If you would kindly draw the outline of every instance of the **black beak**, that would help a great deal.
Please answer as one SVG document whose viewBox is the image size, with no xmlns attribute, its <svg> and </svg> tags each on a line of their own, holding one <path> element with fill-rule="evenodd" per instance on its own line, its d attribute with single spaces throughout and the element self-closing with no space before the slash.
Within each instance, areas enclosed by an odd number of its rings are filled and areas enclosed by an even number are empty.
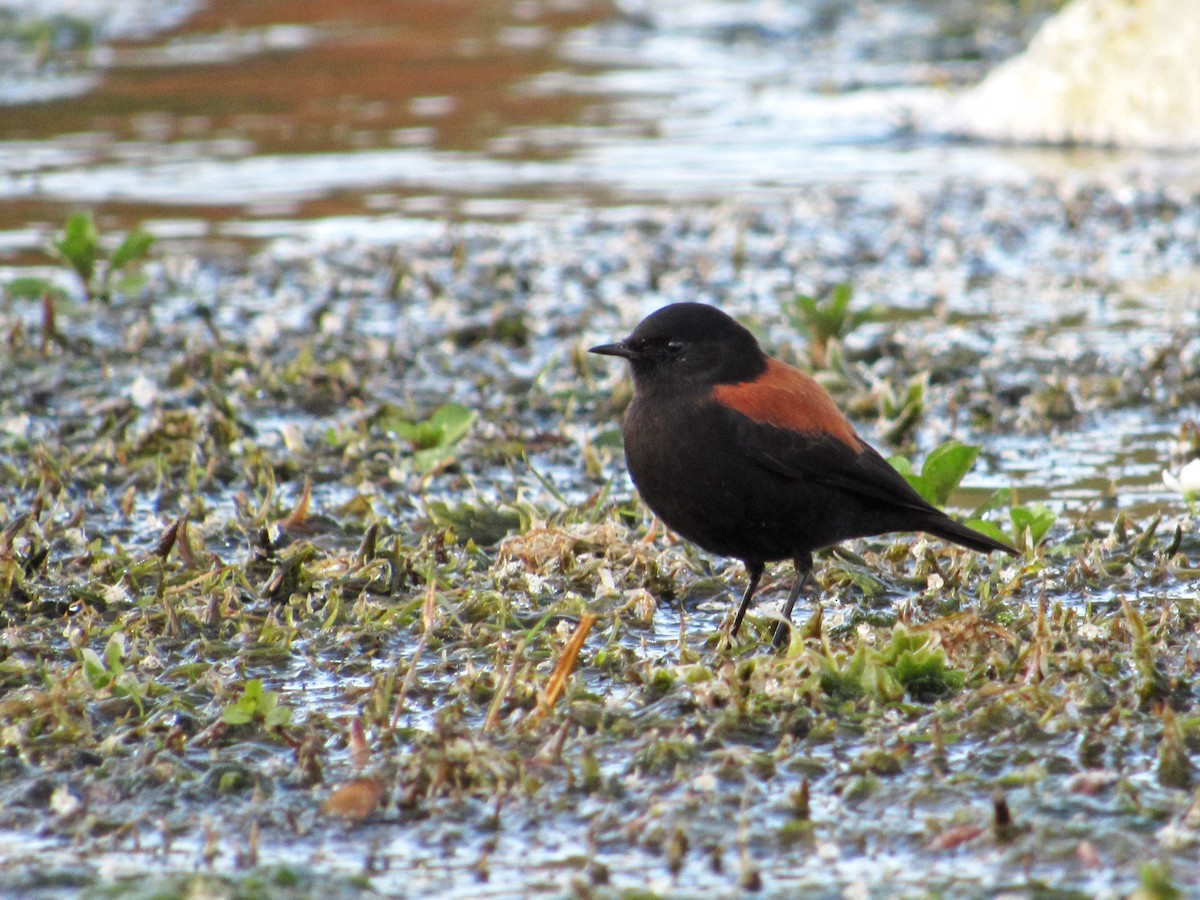
<svg viewBox="0 0 1200 900">
<path fill-rule="evenodd" d="M 615 356 L 630 359 L 634 359 L 635 351 L 624 341 L 616 343 L 601 345 L 589 348 L 588 352 L 604 355 Z"/>
</svg>

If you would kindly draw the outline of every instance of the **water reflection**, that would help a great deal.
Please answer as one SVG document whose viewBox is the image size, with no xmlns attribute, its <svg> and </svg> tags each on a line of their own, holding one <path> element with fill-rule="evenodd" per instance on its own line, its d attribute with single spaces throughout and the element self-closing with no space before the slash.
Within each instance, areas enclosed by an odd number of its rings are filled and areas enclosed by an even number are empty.
<svg viewBox="0 0 1200 900">
<path fill-rule="evenodd" d="M 529 203 L 578 204 L 762 195 L 827 180 L 882 184 L 955 175 L 1009 178 L 1076 168 L 1120 170 L 1138 159 L 1106 152 L 1010 151 L 914 137 L 912 122 L 936 117 L 947 84 L 971 79 L 984 70 L 983 29 L 957 29 L 975 43 L 955 43 L 951 7 L 914 1 L 878 10 L 867 4 L 689 2 L 660 7 L 592 0 L 398 0 L 345 3 L 213 0 L 173 30 L 150 40 L 120 42 L 99 54 L 96 86 L 74 98 L 5 108 L 0 154 L 0 243 L 11 260 L 74 207 L 97 207 L 114 228 L 142 220 L 205 223 L 201 235 L 280 234 L 301 222 L 336 217 L 521 216 Z M 1183 177 L 1194 177 L 1192 161 L 1174 160 Z"/>
<path fill-rule="evenodd" d="M 531 161 L 504 164 L 478 156 L 508 127 L 538 129 L 583 120 L 596 99 L 582 94 L 523 90 L 529 80 L 565 66 L 556 49 L 567 31 L 613 15 L 604 2 L 510 3 L 493 0 L 403 0 L 381 3 L 240 3 L 216 0 L 178 29 L 150 42 L 116 44 L 105 56 L 97 85 L 79 97 L 6 108 L 0 154 L 0 196 L 6 197 L 0 230 L 56 224 L 68 208 L 96 205 L 123 222 L 186 210 L 186 216 L 215 221 L 246 215 L 324 216 L 399 208 L 400 200 L 367 193 L 385 187 L 412 195 L 439 180 L 489 190 L 500 184 L 520 184 Z M 570 71 L 583 77 L 594 67 L 576 63 Z"/>
</svg>

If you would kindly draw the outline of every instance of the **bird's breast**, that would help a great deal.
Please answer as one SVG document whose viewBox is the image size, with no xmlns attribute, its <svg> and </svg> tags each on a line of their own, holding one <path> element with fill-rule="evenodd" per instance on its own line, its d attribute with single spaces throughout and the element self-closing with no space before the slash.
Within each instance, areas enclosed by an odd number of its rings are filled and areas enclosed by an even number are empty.
<svg viewBox="0 0 1200 900">
<path fill-rule="evenodd" d="M 747 551 L 742 542 L 748 533 L 761 531 L 768 524 L 753 492 L 746 492 L 747 461 L 739 451 L 727 417 L 704 397 L 682 397 L 669 401 L 635 399 L 628 410 L 623 429 L 627 468 L 643 500 L 670 528 L 708 551 L 746 559 Z M 755 478 L 770 479 L 766 473 L 755 473 Z"/>
</svg>

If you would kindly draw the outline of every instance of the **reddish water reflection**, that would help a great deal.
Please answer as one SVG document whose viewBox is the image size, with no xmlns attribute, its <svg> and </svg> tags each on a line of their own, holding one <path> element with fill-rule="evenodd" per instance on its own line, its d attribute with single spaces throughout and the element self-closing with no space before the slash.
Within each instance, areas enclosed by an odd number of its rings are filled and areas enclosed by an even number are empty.
<svg viewBox="0 0 1200 900">
<path fill-rule="evenodd" d="M 394 148 L 544 156 L 548 151 L 495 140 L 509 130 L 578 123 L 601 114 L 597 97 L 527 90 L 539 74 L 567 69 L 585 75 L 588 67 L 566 62 L 558 51 L 565 32 L 615 15 L 607 0 L 513 3 L 508 0 L 359 0 L 355 2 L 214 0 L 181 28 L 152 41 L 120 44 L 95 88 L 82 97 L 4 108 L 0 162 L 10 184 L 0 211 L 0 231 L 55 226 L 69 210 L 85 204 L 99 211 L 106 225 L 117 228 L 151 217 L 219 221 L 248 206 L 250 213 L 313 216 L 356 214 L 396 205 L 405 193 L 402 169 L 386 189 L 397 197 L 365 197 L 358 189 L 301 190 L 289 197 L 286 157 Z M 238 160 L 279 156 L 272 175 L 282 186 L 258 196 L 250 183 L 243 198 L 207 193 L 203 177 L 205 160 Z M 174 162 L 181 163 L 173 192 L 188 194 L 188 165 L 194 165 L 198 185 L 193 196 L 122 203 L 122 181 Z"/>
<path fill-rule="evenodd" d="M 560 123 L 577 119 L 586 103 L 578 97 L 541 97 L 519 90 L 522 84 L 538 73 L 563 66 L 556 49 L 563 31 L 612 14 L 608 2 L 581 2 L 574 11 L 494 0 L 392 0 L 388 2 L 265 2 L 250 4 L 221 0 L 190 22 L 188 33 L 211 34 L 249 29 L 283 30 L 277 23 L 299 24 L 312 29 L 308 46 L 259 53 L 229 64 L 177 68 L 122 68 L 108 79 L 102 94 L 116 98 L 121 106 L 162 110 L 177 130 L 172 139 L 185 138 L 194 130 L 251 140 L 258 153 L 304 153 L 394 144 L 397 129 L 430 129 L 431 144 L 439 149 L 478 150 L 509 124 Z"/>
<path fill-rule="evenodd" d="M 981 26 L 964 29 L 941 0 L 895 0 L 883 16 L 877 3 L 698 1 L 644 4 L 638 16 L 618 9 L 616 0 L 363 0 L 343 3 L 212 0 L 183 27 L 149 41 L 113 47 L 90 92 L 69 100 L 0 108 L 0 261 L 34 261 L 47 233 L 76 208 L 96 209 L 106 230 L 146 221 L 157 235 L 203 245 L 295 233 L 375 236 L 406 217 L 527 216 L 593 202 L 651 202 L 779 196 L 801 186 L 838 181 L 858 189 L 956 177 L 989 180 L 1121 170 L 1146 158 L 1102 150 L 1003 147 L 947 143 L 923 128 L 946 101 L 948 82 L 968 83 L 986 68 L 977 45 L 960 35 L 989 33 Z M 1190 157 L 1168 162 L 1172 182 L 1200 183 L 1200 170 Z"/>
</svg>

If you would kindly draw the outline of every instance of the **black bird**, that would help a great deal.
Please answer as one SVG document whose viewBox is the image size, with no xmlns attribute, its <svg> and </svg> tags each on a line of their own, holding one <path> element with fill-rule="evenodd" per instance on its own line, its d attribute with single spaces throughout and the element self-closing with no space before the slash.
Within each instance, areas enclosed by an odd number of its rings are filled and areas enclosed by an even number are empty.
<svg viewBox="0 0 1200 900">
<path fill-rule="evenodd" d="M 828 393 L 808 375 L 765 354 L 752 333 L 718 308 L 698 303 L 675 303 L 650 314 L 625 340 L 591 348 L 589 352 L 626 358 L 631 364 L 635 392 L 622 424 L 628 470 L 644 501 L 668 527 L 709 552 L 743 560 L 750 579 L 730 631 L 735 638 L 768 561 L 792 559 L 797 575 L 772 642 L 778 647 L 786 641 L 788 623 L 803 585 L 812 572 L 812 551 L 844 540 L 900 531 L 922 531 L 979 552 L 1017 552 L 1010 546 L 959 523 L 924 500 L 890 464 L 858 435 Z"/>
</svg>

